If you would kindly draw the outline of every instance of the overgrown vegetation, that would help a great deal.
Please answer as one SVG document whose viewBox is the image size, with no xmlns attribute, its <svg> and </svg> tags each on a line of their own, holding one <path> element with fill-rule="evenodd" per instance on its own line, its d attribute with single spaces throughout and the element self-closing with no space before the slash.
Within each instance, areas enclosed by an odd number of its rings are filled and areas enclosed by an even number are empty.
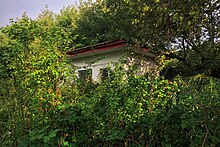
<svg viewBox="0 0 220 147">
<path fill-rule="evenodd" d="M 31 20 L 26 15 L 17 21 L 12 21 L 10 25 L 1 28 L 0 33 L 0 122 L 0 146 L 220 146 L 220 103 L 219 57 L 219 3 L 215 0 L 168 1 L 162 0 L 137 1 L 129 0 L 106 0 L 102 1 L 82 3 L 77 7 L 70 6 L 62 10 L 59 15 L 45 9 L 36 20 Z M 122 38 L 139 46 L 147 47 L 153 52 L 169 56 L 169 60 L 162 60 L 158 70 L 166 71 L 165 77 L 156 75 L 152 72 L 141 76 L 135 76 L 135 70 L 124 71 L 120 64 L 116 65 L 111 78 L 99 83 L 82 83 L 75 75 L 75 68 L 65 55 L 64 51 L 109 40 Z M 172 67 L 174 74 L 168 73 Z M 166 78 L 171 77 L 172 81 Z"/>
</svg>

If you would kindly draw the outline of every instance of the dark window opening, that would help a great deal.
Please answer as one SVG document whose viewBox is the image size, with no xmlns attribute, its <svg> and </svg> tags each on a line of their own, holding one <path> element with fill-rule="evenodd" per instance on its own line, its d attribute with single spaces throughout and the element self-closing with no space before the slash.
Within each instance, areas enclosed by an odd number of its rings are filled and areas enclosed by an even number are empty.
<svg viewBox="0 0 220 147">
<path fill-rule="evenodd" d="M 100 70 L 101 76 L 101 80 L 103 81 L 107 79 L 111 79 L 112 71 L 108 68 L 104 68 Z"/>
<path fill-rule="evenodd" d="M 78 71 L 79 77 L 80 80 L 86 82 L 87 81 L 91 81 L 92 79 L 92 69 L 89 69 L 85 70 L 80 70 Z"/>
</svg>

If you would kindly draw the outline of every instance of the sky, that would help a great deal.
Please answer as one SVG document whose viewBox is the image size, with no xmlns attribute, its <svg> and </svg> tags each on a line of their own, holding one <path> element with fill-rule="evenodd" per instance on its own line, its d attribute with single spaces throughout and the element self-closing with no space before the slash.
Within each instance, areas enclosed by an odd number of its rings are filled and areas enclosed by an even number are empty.
<svg viewBox="0 0 220 147">
<path fill-rule="evenodd" d="M 41 12 L 41 10 L 45 8 L 45 5 L 48 5 L 48 9 L 51 10 L 56 13 L 60 13 L 59 12 L 62 8 L 68 6 L 68 5 L 77 4 L 75 3 L 80 1 L 78 0 L 0 0 L 0 26 L 4 26 L 7 24 L 9 24 L 9 19 L 16 19 L 16 17 L 21 18 L 23 13 L 26 12 L 27 16 L 32 18 L 33 19 L 37 17 Z"/>
</svg>

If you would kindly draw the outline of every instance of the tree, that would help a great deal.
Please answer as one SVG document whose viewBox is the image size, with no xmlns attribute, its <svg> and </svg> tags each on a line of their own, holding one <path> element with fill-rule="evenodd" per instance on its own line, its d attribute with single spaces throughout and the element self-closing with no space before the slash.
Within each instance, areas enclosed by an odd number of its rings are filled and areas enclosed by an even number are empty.
<svg viewBox="0 0 220 147">
<path fill-rule="evenodd" d="M 201 73 L 220 78 L 219 72 L 220 68 L 218 64 L 220 60 L 219 53 L 219 19 L 219 8 L 220 6 L 217 0 L 189 0 L 180 1 L 176 0 L 172 1 L 168 0 L 151 0 L 147 1 L 143 0 L 136 1 L 130 0 L 121 0 L 117 1 L 113 0 L 104 0 L 104 8 L 107 9 L 106 14 L 111 21 L 111 24 L 116 32 L 120 37 L 130 41 L 143 47 L 147 47 L 153 52 L 166 55 L 168 57 L 178 59 L 178 67 L 176 68 L 177 72 L 183 75 L 189 76 Z M 115 31 L 110 33 L 115 34 Z"/>
<path fill-rule="evenodd" d="M 3 28 L 0 35 L 1 43 L 0 49 L 1 53 L 0 75 L 0 81 L 1 89 L 0 96 L 1 111 L 0 109 L 1 118 L 0 123 L 3 127 L 0 131 L 5 135 L 1 139 L 4 144 L 2 145 L 10 145 L 17 146 L 26 136 L 30 132 L 37 128 L 45 127 L 45 124 L 50 125 L 46 122 L 50 122 L 55 118 L 49 113 L 53 113 L 53 108 L 61 103 L 63 97 L 61 97 L 62 93 L 61 84 L 68 81 L 66 79 L 68 77 L 70 81 L 75 76 L 71 72 L 71 77 L 68 76 L 72 70 L 71 65 L 67 65 L 68 61 L 64 54 L 60 51 L 56 42 L 60 37 L 58 28 L 54 27 L 54 25 L 43 25 L 47 22 L 43 20 L 40 22 L 30 19 L 26 16 L 24 16 L 16 22 L 12 22 L 10 26 Z M 66 82 L 67 88 L 69 85 Z"/>
<path fill-rule="evenodd" d="M 147 47 L 153 52 L 164 55 L 173 59 L 168 64 L 176 67 L 182 75 L 189 76 L 200 73 L 217 77 L 213 72 L 219 70 L 219 3 L 214 0 L 185 0 L 181 1 L 175 0 L 100 0 L 95 3 L 89 2 L 83 3 L 78 7 L 72 6 L 65 8 L 57 15 L 45 8 L 42 13 L 36 20 L 32 20 L 25 15 L 21 18 L 0 30 L 0 101 L 0 146 L 106 146 L 196 146 L 201 145 L 218 146 L 220 141 L 219 116 L 219 95 L 220 80 L 201 75 L 188 78 L 179 77 L 171 81 L 150 73 L 142 76 L 136 76 L 137 71 L 131 65 L 129 73 L 123 70 L 123 64 L 117 64 L 113 70 L 111 78 L 99 83 L 87 82 L 86 86 L 77 79 L 74 70 L 65 55 L 65 51 L 74 48 L 113 39 L 123 38 L 142 47 Z"/>
<path fill-rule="evenodd" d="M 76 22 L 76 31 L 78 35 L 79 33 L 79 38 L 81 38 L 81 42 L 84 42 L 85 45 L 92 45 L 109 40 L 110 39 L 108 35 L 111 28 L 111 23 L 109 18 L 106 12 L 106 10 L 103 6 L 104 3 L 100 1 L 96 1 L 98 2 L 87 2 L 81 3 L 81 5 L 79 7 L 79 18 Z M 113 41 L 115 39 L 114 37 Z"/>
</svg>

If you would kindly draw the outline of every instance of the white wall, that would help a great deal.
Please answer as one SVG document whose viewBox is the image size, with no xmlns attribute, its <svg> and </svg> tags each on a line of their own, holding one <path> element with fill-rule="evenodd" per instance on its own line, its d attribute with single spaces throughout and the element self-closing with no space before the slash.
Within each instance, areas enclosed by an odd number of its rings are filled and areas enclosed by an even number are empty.
<svg viewBox="0 0 220 147">
<path fill-rule="evenodd" d="M 100 69 L 107 67 L 109 64 L 112 68 L 114 66 L 110 63 L 118 63 L 121 57 L 122 59 L 123 55 L 122 51 L 114 51 L 116 52 L 104 53 L 96 55 L 90 54 L 89 56 L 80 58 L 81 57 L 73 58 L 72 60 L 74 64 L 74 65 L 78 67 L 78 70 L 81 70 L 91 68 L 92 70 L 92 78 L 94 81 L 98 81 L 100 75 Z M 88 62 L 90 62 L 95 62 L 92 64 Z"/>
<path fill-rule="evenodd" d="M 79 55 L 70 59 L 72 60 L 74 65 L 78 67 L 78 70 L 92 69 L 92 78 L 94 81 L 98 81 L 100 77 L 100 69 L 107 67 L 108 65 L 112 68 L 114 68 L 113 64 L 117 63 L 124 57 L 123 48 L 119 49 L 111 51 L 111 52 L 93 53 L 83 55 Z M 133 64 L 135 64 L 135 63 L 139 65 L 139 70 L 141 71 L 138 71 L 137 75 L 142 75 L 147 72 L 152 71 L 154 71 L 156 74 L 156 63 L 150 58 L 145 57 L 144 60 L 140 55 L 139 57 L 130 55 L 132 56 L 127 57 L 127 64 L 124 65 L 125 70 L 128 70 L 128 67 Z"/>
</svg>

